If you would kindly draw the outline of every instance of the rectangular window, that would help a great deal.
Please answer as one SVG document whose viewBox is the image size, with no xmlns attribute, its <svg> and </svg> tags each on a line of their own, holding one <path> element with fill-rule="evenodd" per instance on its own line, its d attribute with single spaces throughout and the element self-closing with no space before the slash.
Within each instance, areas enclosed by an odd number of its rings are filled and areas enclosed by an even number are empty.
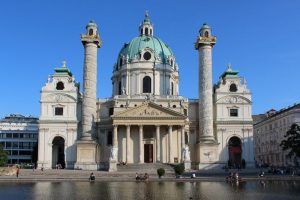
<svg viewBox="0 0 300 200">
<path fill-rule="evenodd" d="M 184 115 L 187 116 L 187 109 L 184 109 Z"/>
<path fill-rule="evenodd" d="M 230 109 L 230 116 L 233 117 L 238 117 L 238 109 Z"/>
<path fill-rule="evenodd" d="M 18 142 L 13 142 L 12 144 L 13 148 L 17 149 L 18 147 Z"/>
<path fill-rule="evenodd" d="M 62 116 L 63 114 L 63 108 L 61 107 L 56 107 L 55 110 L 55 115 L 58 116 Z"/>
<path fill-rule="evenodd" d="M 23 142 L 23 148 L 25 149 L 29 149 L 30 147 L 30 143 L 28 142 Z"/>
<path fill-rule="evenodd" d="M 20 150 L 19 155 L 32 155 L 32 152 L 30 151 L 21 151 Z"/>
<path fill-rule="evenodd" d="M 13 133 L 13 138 L 19 138 L 19 134 L 17 133 Z"/>
<path fill-rule="evenodd" d="M 12 143 L 10 142 L 6 142 L 6 148 L 10 149 L 12 147 Z"/>
</svg>

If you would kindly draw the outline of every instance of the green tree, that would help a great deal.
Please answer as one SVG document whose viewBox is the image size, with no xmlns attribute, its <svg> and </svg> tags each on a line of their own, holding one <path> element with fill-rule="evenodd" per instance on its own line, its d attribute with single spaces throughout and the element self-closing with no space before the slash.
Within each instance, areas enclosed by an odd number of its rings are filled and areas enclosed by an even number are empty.
<svg viewBox="0 0 300 200">
<path fill-rule="evenodd" d="M 8 160 L 7 153 L 8 152 L 4 151 L 2 145 L 0 145 L 0 166 L 5 166 Z"/>
<path fill-rule="evenodd" d="M 287 155 L 287 156 L 291 158 L 292 157 L 300 157 L 300 126 L 297 124 L 292 124 L 290 130 L 288 130 L 286 134 L 284 136 L 286 139 L 283 140 L 280 145 L 284 151 L 289 151 Z"/>
</svg>

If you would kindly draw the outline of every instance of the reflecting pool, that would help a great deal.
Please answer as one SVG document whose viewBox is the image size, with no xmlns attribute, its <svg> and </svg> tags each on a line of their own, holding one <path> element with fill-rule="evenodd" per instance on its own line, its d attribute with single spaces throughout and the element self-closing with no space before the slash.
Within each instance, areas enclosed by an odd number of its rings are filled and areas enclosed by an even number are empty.
<svg viewBox="0 0 300 200">
<path fill-rule="evenodd" d="M 112 199 L 132 200 L 143 199 L 171 199 L 177 200 L 192 199 L 211 200 L 220 199 L 224 200 L 245 199 L 252 199 L 257 200 L 262 199 L 271 200 L 282 199 L 286 200 L 291 199 L 300 199 L 300 181 L 250 181 L 239 184 L 239 185 L 222 182 L 213 182 L 203 181 L 201 182 L 96 182 L 92 183 L 86 182 L 42 182 L 14 183 L 0 182 L 0 199 L 53 199 L 57 200 L 66 199 L 103 199 L 107 200 Z"/>
</svg>

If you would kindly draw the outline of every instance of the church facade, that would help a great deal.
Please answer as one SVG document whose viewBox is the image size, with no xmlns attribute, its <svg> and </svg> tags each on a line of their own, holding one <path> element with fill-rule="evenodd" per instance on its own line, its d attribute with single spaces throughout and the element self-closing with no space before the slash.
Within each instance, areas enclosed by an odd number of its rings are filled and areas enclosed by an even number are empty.
<svg viewBox="0 0 300 200">
<path fill-rule="evenodd" d="M 212 84 L 212 50 L 217 38 L 212 35 L 211 28 L 205 23 L 201 28 L 194 47 L 199 52 L 199 99 L 189 99 L 179 95 L 179 68 L 174 54 L 168 45 L 154 35 L 154 29 L 147 13 L 139 28 L 139 35 L 123 46 L 113 67 L 112 82 L 112 97 L 107 99 L 96 99 L 97 68 L 97 57 L 98 50 L 102 45 L 97 25 L 92 20 L 86 27 L 86 33 L 81 35 L 81 40 L 85 51 L 84 58 L 83 93 L 80 92 L 79 84 L 75 80 L 71 72 L 64 62 L 61 68 L 55 68 L 55 73 L 49 77 L 41 92 L 41 111 L 39 123 L 38 167 L 53 168 L 58 164 L 65 168 L 86 169 L 105 169 L 111 171 L 117 170 L 117 163 L 166 163 L 170 164 L 183 163 L 187 169 L 205 169 L 227 165 L 235 167 L 243 165 L 252 166 L 254 162 L 253 149 L 253 141 L 252 108 L 251 94 L 244 79 L 238 76 L 238 71 L 233 71 L 229 65 L 216 84 Z"/>
</svg>

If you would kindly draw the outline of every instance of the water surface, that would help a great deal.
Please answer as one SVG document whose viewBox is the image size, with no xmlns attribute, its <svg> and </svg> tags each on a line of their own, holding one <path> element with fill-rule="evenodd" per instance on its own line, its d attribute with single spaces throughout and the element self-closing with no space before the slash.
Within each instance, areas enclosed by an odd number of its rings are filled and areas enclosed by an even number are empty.
<svg viewBox="0 0 300 200">
<path fill-rule="evenodd" d="M 11 199 L 53 199 L 57 200 L 64 199 L 101 199 L 105 200 L 116 199 L 128 200 L 149 199 L 169 199 L 176 200 L 193 199 L 210 200 L 220 199 L 224 200 L 247 199 L 261 200 L 259 199 L 269 200 L 284 199 L 282 200 L 296 199 L 300 199 L 300 181 L 267 181 L 263 182 L 257 181 L 249 181 L 238 185 L 234 184 L 230 184 L 223 182 L 210 182 L 205 181 L 201 182 L 97 182 L 93 183 L 85 182 L 44 182 L 22 183 L 8 183 L 4 182 L 0 183 L 0 199 L 10 200 Z"/>
</svg>

